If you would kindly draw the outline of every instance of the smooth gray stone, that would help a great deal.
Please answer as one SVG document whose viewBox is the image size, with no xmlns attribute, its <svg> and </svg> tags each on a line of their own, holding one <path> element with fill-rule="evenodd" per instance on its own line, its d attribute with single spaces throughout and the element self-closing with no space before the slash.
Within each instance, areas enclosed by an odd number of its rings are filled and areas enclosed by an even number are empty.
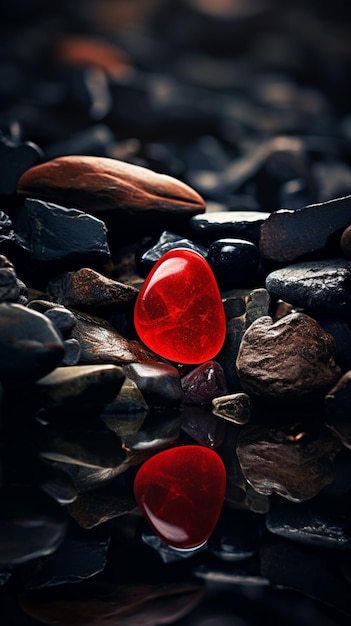
<svg viewBox="0 0 351 626">
<path fill-rule="evenodd" d="M 124 381 L 125 377 L 121 368 L 114 365 L 102 364 L 100 365 L 78 365 L 58 367 L 47 375 L 36 382 L 33 393 L 36 394 L 42 405 L 46 407 L 69 406 L 100 406 L 112 401 L 118 394 Z"/>
<path fill-rule="evenodd" d="M 79 342 L 74 338 L 70 338 L 63 341 L 64 345 L 65 353 L 63 358 L 60 364 L 62 366 L 74 366 L 79 363 L 81 351 Z"/>
<path fill-rule="evenodd" d="M 47 374 L 59 364 L 64 354 L 64 347 L 61 339 L 52 322 L 41 313 L 31 310 L 22 305 L 3 303 L 0 307 L 0 379 L 11 383 L 22 384 L 39 379 Z"/>
<path fill-rule="evenodd" d="M 271 296 L 285 301 L 293 305 L 304 309 L 315 310 L 343 315 L 349 315 L 351 311 L 351 261 L 340 258 L 335 258 L 328 260 L 301 262 L 275 270 L 267 275 L 265 283 L 266 288 Z"/>
<path fill-rule="evenodd" d="M 126 376 L 130 378 L 135 382 L 149 406 L 166 406 L 179 405 L 182 398 L 182 390 L 180 376 L 178 370 L 173 366 L 169 364 L 157 363 L 153 364 L 137 363 L 128 364 L 123 366 L 123 370 Z"/>
</svg>

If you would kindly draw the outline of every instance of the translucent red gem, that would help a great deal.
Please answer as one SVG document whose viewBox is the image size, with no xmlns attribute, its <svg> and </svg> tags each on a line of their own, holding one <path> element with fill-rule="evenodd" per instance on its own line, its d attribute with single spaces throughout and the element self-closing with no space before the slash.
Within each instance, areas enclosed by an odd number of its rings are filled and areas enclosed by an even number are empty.
<svg viewBox="0 0 351 626">
<path fill-rule="evenodd" d="M 185 445 L 169 449 L 158 453 L 146 461 L 137 472 L 134 483 L 134 494 L 138 505 L 155 534 L 164 542 L 173 548 L 188 549 L 199 547 L 208 540 L 214 529 L 222 509 L 226 485 L 226 474 L 223 462 L 218 454 L 213 449 L 194 445 Z"/>
<path fill-rule="evenodd" d="M 199 253 L 185 249 L 177 249 L 168 252 L 157 262 L 146 279 L 138 295 L 134 311 L 134 322 L 136 331 L 144 344 L 157 354 L 174 362 L 188 364 L 199 364 L 211 359 L 218 354 L 224 342 L 226 330 L 226 320 L 222 301 L 215 277 L 208 263 Z"/>
</svg>

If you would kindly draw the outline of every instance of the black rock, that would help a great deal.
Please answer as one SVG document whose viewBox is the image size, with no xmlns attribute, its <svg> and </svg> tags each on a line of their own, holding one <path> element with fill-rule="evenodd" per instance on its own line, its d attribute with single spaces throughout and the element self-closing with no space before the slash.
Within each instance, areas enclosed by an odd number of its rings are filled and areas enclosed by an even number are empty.
<svg viewBox="0 0 351 626">
<path fill-rule="evenodd" d="M 340 238 L 342 231 L 351 223 L 351 195 L 321 203 L 307 206 L 300 209 L 292 210 L 283 209 L 272 213 L 262 226 L 260 236 L 259 246 L 262 257 L 269 263 L 277 265 L 290 264 L 308 258 L 328 258 L 340 255 Z"/>
<path fill-rule="evenodd" d="M 269 217 L 270 213 L 260 211 L 234 210 L 232 211 L 216 211 L 194 216 L 190 219 L 189 228 L 195 239 L 207 245 L 219 239 L 228 238 L 240 238 L 251 241 L 254 243 L 258 243 L 260 235 L 260 229 L 265 220 Z"/>
<path fill-rule="evenodd" d="M 51 271 L 58 268 L 73 270 L 82 266 L 100 266 L 111 258 L 106 236 L 107 232 L 105 224 L 98 218 L 73 208 L 69 209 L 52 203 L 33 199 L 27 199 L 24 206 L 17 208 L 14 214 L 13 223 L 16 239 L 19 245 L 29 252 L 31 260 L 39 264 L 38 273 L 46 274 L 48 266 Z"/>
<path fill-rule="evenodd" d="M 265 283 L 270 296 L 280 299 L 293 305 L 311 311 L 316 311 L 320 313 L 333 313 L 338 316 L 349 316 L 351 311 L 351 262 L 341 258 L 333 258 L 329 260 L 299 262 L 273 271 L 267 275 Z"/>
<path fill-rule="evenodd" d="M 22 305 L 5 303 L 0 305 L 0 379 L 4 382 L 20 385 L 24 385 L 30 381 L 36 380 L 47 374 L 59 364 L 64 354 L 64 347 L 60 337 L 51 321 L 40 313 L 30 310 Z"/>
<path fill-rule="evenodd" d="M 254 286 L 258 280 L 258 273 L 260 257 L 258 249 L 254 243 L 246 240 L 226 238 L 214 241 L 209 247 L 207 258 L 221 289 L 229 289 Z"/>
<path fill-rule="evenodd" d="M 182 390 L 180 376 L 178 371 L 174 366 L 167 363 L 144 364 L 135 362 L 123 366 L 123 370 L 126 376 L 133 380 L 139 389 L 149 406 L 179 406 L 182 399 Z"/>
</svg>

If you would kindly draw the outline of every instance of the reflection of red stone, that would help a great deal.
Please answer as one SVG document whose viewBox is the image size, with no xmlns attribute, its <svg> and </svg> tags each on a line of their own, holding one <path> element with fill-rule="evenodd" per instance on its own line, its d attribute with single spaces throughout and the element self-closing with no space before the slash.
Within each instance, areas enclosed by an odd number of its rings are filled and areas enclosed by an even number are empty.
<svg viewBox="0 0 351 626">
<path fill-rule="evenodd" d="M 225 313 L 216 280 L 208 263 L 199 253 L 185 249 L 175 249 L 163 255 L 153 268 L 143 285 L 137 300 L 134 313 L 135 328 L 140 338 L 151 350 L 165 358 L 178 363 L 199 364 L 211 359 L 217 354 L 223 345 L 226 329 Z"/>
<path fill-rule="evenodd" d="M 222 508 L 226 485 L 226 474 L 222 460 L 216 452 L 206 447 L 194 445 L 186 445 L 165 450 L 148 459 L 139 469 L 134 481 L 134 492 L 137 503 L 154 532 L 167 544 L 175 548 L 190 549 L 202 545 L 211 535 L 217 522 Z"/>
</svg>

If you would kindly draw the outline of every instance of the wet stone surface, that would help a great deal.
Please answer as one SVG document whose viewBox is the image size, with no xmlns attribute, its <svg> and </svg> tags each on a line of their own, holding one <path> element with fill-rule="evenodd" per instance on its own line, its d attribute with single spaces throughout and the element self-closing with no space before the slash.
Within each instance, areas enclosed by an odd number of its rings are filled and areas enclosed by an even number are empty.
<svg viewBox="0 0 351 626">
<path fill-rule="evenodd" d="M 288 624 L 303 626 L 349 626 L 351 615 L 351 437 L 350 414 L 351 374 L 351 149 L 349 7 L 342 0 L 221 2 L 190 0 L 96 0 L 54 3 L 5 0 L 2 8 L 0 70 L 0 624 L 22 626 L 176 625 L 180 626 Z M 136 303 L 157 262 L 162 269 L 170 258 L 167 289 L 162 270 L 148 299 L 153 315 L 146 334 L 139 333 Z M 177 329 L 181 351 L 163 352 L 174 344 L 171 334 L 184 300 L 192 302 L 203 297 Z M 213 353 L 195 358 L 190 329 L 203 344 L 222 337 Z M 209 276 L 213 277 L 220 317 L 215 324 L 213 304 L 209 304 Z M 206 272 L 192 274 L 195 253 Z M 185 275 L 172 261 L 191 263 Z M 175 451 L 187 460 L 177 466 Z M 190 516 L 189 537 L 183 537 Z"/>
</svg>

